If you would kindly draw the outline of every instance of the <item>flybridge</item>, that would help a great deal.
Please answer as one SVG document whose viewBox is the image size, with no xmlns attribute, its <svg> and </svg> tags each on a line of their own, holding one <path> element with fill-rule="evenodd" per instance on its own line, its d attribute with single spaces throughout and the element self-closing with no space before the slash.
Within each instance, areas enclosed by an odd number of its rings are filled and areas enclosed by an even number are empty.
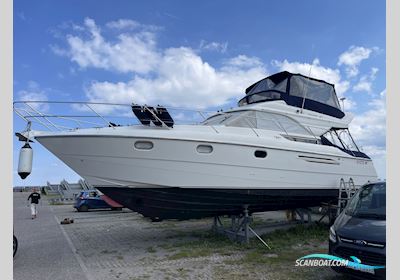
<svg viewBox="0 0 400 280">
<path fill-rule="evenodd" d="M 239 107 L 249 104 L 278 100 L 283 100 L 289 105 L 303 109 L 307 109 L 313 111 L 341 119 L 346 115 L 341 110 L 335 90 L 334 85 L 324 81 L 304 76 L 300 74 L 295 74 L 285 71 L 283 71 L 265 78 L 255 83 L 246 89 L 246 96 L 238 102 Z"/>
</svg>

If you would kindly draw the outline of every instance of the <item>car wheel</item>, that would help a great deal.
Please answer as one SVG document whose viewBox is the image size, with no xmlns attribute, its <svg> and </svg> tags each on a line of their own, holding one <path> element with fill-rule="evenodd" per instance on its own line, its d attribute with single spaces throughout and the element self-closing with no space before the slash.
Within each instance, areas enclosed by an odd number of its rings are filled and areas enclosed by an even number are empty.
<svg viewBox="0 0 400 280">
<path fill-rule="evenodd" d="M 89 209 L 87 205 L 82 205 L 78 208 L 78 212 L 87 212 Z"/>
<path fill-rule="evenodd" d="M 14 234 L 13 237 L 13 257 L 14 257 L 17 251 L 18 247 L 18 242 L 16 237 L 15 236 Z"/>
</svg>

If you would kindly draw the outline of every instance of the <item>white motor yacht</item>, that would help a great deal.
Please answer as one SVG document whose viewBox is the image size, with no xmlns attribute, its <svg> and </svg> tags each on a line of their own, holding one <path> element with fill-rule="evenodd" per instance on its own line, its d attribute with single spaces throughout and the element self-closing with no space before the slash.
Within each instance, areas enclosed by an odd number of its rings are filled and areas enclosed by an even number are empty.
<svg viewBox="0 0 400 280">
<path fill-rule="evenodd" d="M 337 199 L 340 180 L 352 180 L 356 186 L 378 179 L 372 160 L 357 147 L 348 129 L 351 117 L 342 111 L 333 84 L 285 71 L 273 75 L 259 81 L 246 89 L 246 94 L 238 103 L 238 107 L 215 113 L 200 123 L 189 125 L 176 125 L 167 108 L 132 105 L 132 117 L 136 116 L 140 121 L 139 125 L 116 125 L 112 123 L 103 127 L 68 129 L 53 131 L 41 131 L 30 129 L 19 134 L 21 141 L 36 140 L 92 185 L 117 202 L 152 219 L 184 219 L 241 214 L 245 205 L 250 213 L 257 212 L 316 206 Z M 40 115 L 47 120 L 52 116 Z"/>
</svg>

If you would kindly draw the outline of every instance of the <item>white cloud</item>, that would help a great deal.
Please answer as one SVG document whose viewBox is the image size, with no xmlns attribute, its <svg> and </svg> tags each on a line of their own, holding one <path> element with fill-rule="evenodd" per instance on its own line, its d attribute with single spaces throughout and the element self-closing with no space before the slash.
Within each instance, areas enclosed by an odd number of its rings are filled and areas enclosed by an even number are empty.
<svg viewBox="0 0 400 280">
<path fill-rule="evenodd" d="M 368 147 L 369 146 L 385 147 L 386 143 L 386 91 L 383 91 L 378 98 L 371 100 L 368 104 L 370 109 L 362 114 L 360 114 L 354 118 L 350 125 L 351 131 L 356 140 L 360 142 L 362 146 Z"/>
<path fill-rule="evenodd" d="M 49 46 L 52 51 L 57 55 L 62 56 L 67 56 L 69 55 L 68 51 L 64 49 L 57 45 L 51 45 Z"/>
<path fill-rule="evenodd" d="M 376 50 L 378 48 L 371 48 L 373 49 L 356 46 L 351 46 L 348 50 L 340 55 L 339 58 L 338 64 L 339 66 L 344 65 L 346 66 L 346 72 L 348 77 L 354 77 L 358 75 L 359 71 L 358 67 L 362 61 L 368 59 L 372 51 Z"/>
<path fill-rule="evenodd" d="M 111 28 L 109 29 L 123 30 L 127 30 L 140 29 L 150 31 L 156 31 L 162 29 L 161 27 L 154 25 L 150 25 L 142 24 L 134 20 L 128 19 L 119 19 L 119 20 L 106 23 L 106 27 Z"/>
<path fill-rule="evenodd" d="M 39 86 L 39 84 L 33 81 L 29 81 L 27 89 L 18 91 L 17 96 L 17 100 L 20 101 L 46 101 L 49 99 L 48 98 L 44 90 L 42 90 Z M 44 112 L 48 111 L 49 107 L 47 104 L 33 103 L 29 103 L 30 106 L 36 110 L 41 111 L 39 112 Z M 26 109 L 30 111 L 33 111 L 28 107 L 24 109 Z"/>
<path fill-rule="evenodd" d="M 372 68 L 369 74 L 367 75 L 363 75 L 360 79 L 358 83 L 353 87 L 353 90 L 356 92 L 364 92 L 371 93 L 372 91 L 372 84 L 376 77 L 377 71 L 378 73 L 378 68 Z"/>
<path fill-rule="evenodd" d="M 66 35 L 67 48 L 63 50 L 68 53 L 68 57 L 82 68 L 90 67 L 116 71 L 132 74 L 132 78 L 128 81 L 119 82 L 95 81 L 86 88 L 87 97 L 91 101 L 99 101 L 121 103 L 160 104 L 172 106 L 180 106 L 202 108 L 213 106 L 220 106 L 230 102 L 232 98 L 236 100 L 243 96 L 245 87 L 264 77 L 267 73 L 264 65 L 258 58 L 242 55 L 226 60 L 220 68 L 215 68 L 200 57 L 196 50 L 186 47 L 169 48 L 164 50 L 157 49 L 156 34 L 152 31 L 135 30 L 125 34 L 121 30 L 116 34 L 117 40 L 107 39 L 102 35 L 100 27 L 91 19 L 86 18 L 83 26 L 89 35 L 88 37 L 81 34 Z M 135 26 L 136 22 L 118 20 L 105 25 L 112 28 Z M 203 43 L 203 48 L 214 49 L 221 51 L 226 50 L 227 44 L 213 42 L 211 43 Z"/>
<path fill-rule="evenodd" d="M 139 76 L 135 76 L 131 81 L 127 82 L 112 83 L 108 82 L 95 82 L 87 89 L 87 93 L 90 100 L 96 101 L 121 102 L 133 102 L 141 104 L 153 104 L 157 103 L 165 105 L 174 106 L 193 107 L 202 109 L 213 106 L 219 106 L 228 103 L 232 98 L 236 100 L 244 95 L 244 86 L 253 83 L 266 75 L 266 69 L 262 66 L 246 68 L 241 68 L 227 63 L 220 69 L 216 69 L 207 63 L 190 48 L 171 48 L 166 50 L 160 60 L 157 76 L 153 78 L 146 78 Z"/>
<path fill-rule="evenodd" d="M 115 82 L 105 81 L 94 81 L 86 87 L 86 94 L 89 101 L 98 102 L 127 103 L 132 102 L 151 105 L 160 104 L 178 107 L 194 107 L 202 109 L 224 105 L 243 96 L 245 87 L 266 76 L 267 72 L 265 65 L 259 58 L 240 55 L 225 60 L 221 67 L 217 68 L 204 61 L 200 55 L 194 49 L 186 47 L 169 48 L 164 50 L 157 48 L 156 31 L 144 31 L 139 22 L 128 20 L 119 20 L 107 23 L 106 27 L 115 29 L 114 38 L 107 39 L 103 36 L 100 28 L 92 19 L 86 18 L 83 27 L 85 31 L 77 30 L 78 34 L 66 35 L 67 46 L 64 50 L 69 58 L 83 68 L 91 67 L 132 74 L 132 78 L 126 81 Z M 271 62 L 281 71 L 285 70 L 305 75 L 309 75 L 311 67 L 311 76 L 334 84 L 339 98 L 343 97 L 350 86 L 350 82 L 342 78 L 340 70 L 322 66 L 316 58 L 311 64 L 285 60 Z M 342 54 L 340 60 L 343 65 L 357 65 L 363 60 Z M 215 42 L 208 43 L 204 41 L 200 44 L 204 49 L 224 50 L 224 44 Z M 357 103 L 346 95 L 345 106 L 346 111 L 354 109 Z M 349 48 L 354 51 L 355 46 Z M 124 31 L 130 29 L 129 33 Z"/>
<path fill-rule="evenodd" d="M 200 48 L 200 50 L 216 51 L 218 52 L 225 53 L 227 50 L 228 46 L 228 42 L 221 43 L 219 42 L 208 42 L 204 40 L 201 40 L 199 48 Z"/>
<path fill-rule="evenodd" d="M 350 124 L 350 130 L 355 140 L 365 153 L 373 159 L 379 178 L 386 178 L 385 169 L 386 171 L 386 89 L 380 93 L 378 98 L 372 100 L 368 103 L 369 107 L 369 110 L 356 116 Z"/>
<path fill-rule="evenodd" d="M 245 68 L 262 67 L 263 65 L 262 61 L 259 58 L 255 57 L 249 57 L 245 55 L 238 55 L 238 56 L 228 59 L 225 64 L 226 64 L 225 67 L 241 68 Z"/>
<path fill-rule="evenodd" d="M 108 22 L 106 25 L 108 28 L 117 29 L 127 29 L 125 28 L 132 29 L 137 28 L 141 26 L 141 24 L 136 21 L 128 19 L 118 19 L 120 20 Z"/>
<path fill-rule="evenodd" d="M 105 40 L 101 33 L 101 29 L 95 24 L 94 19 L 86 18 L 84 22 L 84 28 L 89 34 L 86 38 L 82 38 L 77 35 L 66 35 L 68 49 L 62 49 L 58 47 L 52 47 L 52 50 L 59 55 L 65 55 L 78 64 L 82 68 L 92 67 L 126 73 L 131 72 L 143 73 L 144 74 L 154 70 L 158 61 L 158 53 L 155 48 L 155 33 L 142 30 L 133 34 L 123 33 L 119 34 L 116 42 L 112 42 Z"/>
</svg>

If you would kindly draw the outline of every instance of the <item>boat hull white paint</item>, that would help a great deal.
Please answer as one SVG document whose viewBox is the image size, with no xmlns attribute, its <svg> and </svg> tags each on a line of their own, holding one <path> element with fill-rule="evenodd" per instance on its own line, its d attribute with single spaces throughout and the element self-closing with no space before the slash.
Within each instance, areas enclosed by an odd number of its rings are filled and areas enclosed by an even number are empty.
<svg viewBox="0 0 400 280">
<path fill-rule="evenodd" d="M 286 150 L 282 148 L 248 144 L 226 143 L 219 143 L 212 139 L 206 141 L 174 139 L 158 137 L 156 138 L 139 136 L 81 135 L 59 136 L 55 135 L 35 138 L 70 167 L 94 186 L 109 185 L 129 187 L 172 187 L 189 188 L 270 189 L 337 189 L 341 178 L 347 180 L 351 177 L 357 186 L 376 179 L 376 174 L 371 160 L 351 157 L 340 151 L 337 152 L 344 155 L 322 154 L 304 150 Z M 134 143 L 140 140 L 152 141 L 154 147 L 150 150 L 139 150 L 134 147 Z M 198 153 L 196 149 L 198 145 L 211 145 L 213 150 L 210 154 Z M 257 158 L 254 154 L 256 150 L 267 151 L 266 158 Z M 298 143 L 300 146 L 312 148 L 316 144 Z"/>
</svg>

